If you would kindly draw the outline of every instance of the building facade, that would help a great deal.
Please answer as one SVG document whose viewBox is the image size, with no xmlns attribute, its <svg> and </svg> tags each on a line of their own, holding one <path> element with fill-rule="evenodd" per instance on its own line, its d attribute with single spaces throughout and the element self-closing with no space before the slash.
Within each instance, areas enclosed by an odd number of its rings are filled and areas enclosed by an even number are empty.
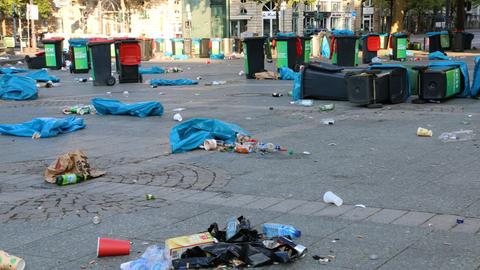
<svg viewBox="0 0 480 270">
<path fill-rule="evenodd" d="M 305 10 L 304 15 L 305 19 L 304 23 L 306 28 L 321 29 L 331 30 L 338 29 L 343 29 L 354 30 L 358 29 L 359 13 L 360 1 L 356 0 L 320 0 L 315 3 L 305 6 Z"/>
</svg>

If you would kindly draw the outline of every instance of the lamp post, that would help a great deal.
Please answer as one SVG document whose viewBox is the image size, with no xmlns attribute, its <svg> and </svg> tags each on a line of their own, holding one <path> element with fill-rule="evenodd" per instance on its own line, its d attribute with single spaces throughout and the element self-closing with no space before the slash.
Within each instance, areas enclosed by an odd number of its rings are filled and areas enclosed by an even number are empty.
<svg viewBox="0 0 480 270">
<path fill-rule="evenodd" d="M 282 31 L 285 32 L 285 11 L 287 7 L 287 3 L 284 1 L 282 1 L 280 8 L 282 12 Z"/>
<path fill-rule="evenodd" d="M 320 28 L 320 1 L 317 1 L 316 10 L 316 27 L 317 29 Z"/>
</svg>

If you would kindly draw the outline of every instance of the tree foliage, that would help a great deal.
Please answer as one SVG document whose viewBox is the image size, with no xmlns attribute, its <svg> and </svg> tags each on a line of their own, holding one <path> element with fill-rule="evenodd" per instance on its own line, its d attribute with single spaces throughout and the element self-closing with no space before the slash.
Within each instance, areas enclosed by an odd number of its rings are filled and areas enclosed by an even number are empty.
<svg viewBox="0 0 480 270">
<path fill-rule="evenodd" d="M 11 18 L 12 14 L 12 4 L 16 5 L 15 6 L 15 10 L 16 14 L 20 16 L 25 17 L 26 11 L 26 5 L 31 1 L 27 0 L 0 0 L 0 15 L 5 18 Z M 52 0 L 34 0 L 34 5 L 38 5 L 39 11 L 39 15 L 43 18 L 48 18 L 51 14 L 53 10 L 53 5 Z"/>
</svg>

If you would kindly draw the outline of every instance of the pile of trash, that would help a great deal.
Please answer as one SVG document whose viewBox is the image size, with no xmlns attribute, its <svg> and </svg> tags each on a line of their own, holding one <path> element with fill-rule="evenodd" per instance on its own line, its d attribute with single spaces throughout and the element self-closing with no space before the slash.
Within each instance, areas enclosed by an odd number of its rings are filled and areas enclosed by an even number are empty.
<svg viewBox="0 0 480 270">
<path fill-rule="evenodd" d="M 96 110 L 94 106 L 92 105 L 88 105 L 78 104 L 80 105 L 68 106 L 64 107 L 63 112 L 65 114 L 75 114 L 79 115 L 90 114 L 96 114 Z"/>
<path fill-rule="evenodd" d="M 283 264 L 290 263 L 304 256 L 307 251 L 306 247 L 295 243 L 291 240 L 301 237 L 301 232 L 292 226 L 273 223 L 262 224 L 263 234 L 253 229 L 249 220 L 242 216 L 228 219 L 225 230 L 220 230 L 217 223 L 211 224 L 207 231 L 196 234 L 172 238 L 165 240 L 165 249 L 151 245 L 139 259 L 124 263 L 119 267 L 123 270 L 150 269 L 166 270 L 171 268 L 178 269 L 192 269 L 221 267 L 225 268 L 258 267 L 275 264 Z"/>
<path fill-rule="evenodd" d="M 288 151 L 288 149 L 277 144 L 271 143 L 263 143 L 247 135 L 241 134 L 237 134 L 235 142 L 230 144 L 223 141 L 222 140 L 210 139 L 205 140 L 203 144 L 199 147 L 207 151 L 233 152 L 244 154 L 255 153 L 271 153 L 279 151 Z"/>
</svg>

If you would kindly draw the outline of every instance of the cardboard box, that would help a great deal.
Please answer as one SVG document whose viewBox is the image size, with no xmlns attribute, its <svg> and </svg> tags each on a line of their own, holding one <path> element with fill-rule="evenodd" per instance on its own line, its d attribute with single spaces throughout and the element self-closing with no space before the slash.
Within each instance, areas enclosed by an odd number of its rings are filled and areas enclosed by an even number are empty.
<svg viewBox="0 0 480 270">
<path fill-rule="evenodd" d="M 169 252 L 172 259 L 179 259 L 182 253 L 188 249 L 197 246 L 209 245 L 215 242 L 215 238 L 208 232 L 196 234 L 186 236 L 182 236 L 168 239 L 165 242 L 165 249 Z"/>
</svg>

